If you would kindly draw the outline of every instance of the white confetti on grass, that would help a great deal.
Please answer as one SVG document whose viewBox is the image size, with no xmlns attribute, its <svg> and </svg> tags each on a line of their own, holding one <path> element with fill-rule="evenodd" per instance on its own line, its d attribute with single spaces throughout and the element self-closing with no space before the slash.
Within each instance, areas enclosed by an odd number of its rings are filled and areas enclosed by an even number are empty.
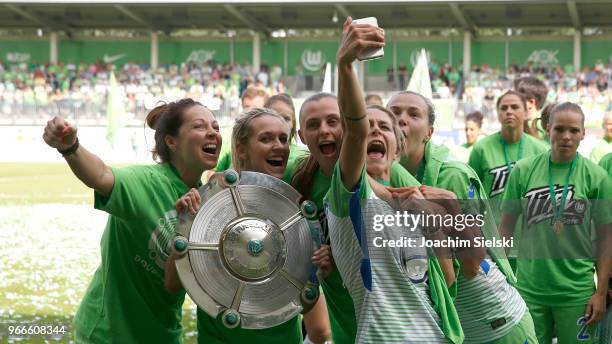
<svg viewBox="0 0 612 344">
<path fill-rule="evenodd" d="M 107 218 L 107 214 L 85 205 L 42 204 L 22 206 L 0 206 L 0 296 L 0 323 L 9 323 L 16 324 L 33 322 L 39 324 L 59 324 L 70 325 L 85 291 L 96 269 L 100 263 L 100 242 Z M 195 343 L 197 339 L 195 305 L 186 297 L 183 320 L 185 343 Z M 70 342 L 71 336 L 66 336 L 61 342 Z"/>
</svg>

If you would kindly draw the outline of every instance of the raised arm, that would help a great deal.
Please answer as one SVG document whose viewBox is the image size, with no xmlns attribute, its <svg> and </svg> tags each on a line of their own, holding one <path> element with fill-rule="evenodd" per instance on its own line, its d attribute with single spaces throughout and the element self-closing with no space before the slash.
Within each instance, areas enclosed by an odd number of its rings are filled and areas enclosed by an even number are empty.
<svg viewBox="0 0 612 344">
<path fill-rule="evenodd" d="M 368 25 L 352 25 L 352 18 L 348 17 L 344 23 L 341 45 L 337 56 L 338 74 L 338 101 L 340 110 L 345 126 L 342 148 L 340 154 L 340 167 L 344 186 L 349 190 L 354 190 L 360 179 L 366 155 L 366 139 L 369 129 L 369 123 L 367 118 L 365 101 L 356 77 L 352 69 L 352 63 L 356 60 L 358 55 L 365 50 L 384 46 L 384 37 L 381 29 Z"/>
<path fill-rule="evenodd" d="M 115 179 L 111 169 L 100 158 L 86 150 L 82 145 L 78 144 L 77 129 L 62 118 L 55 117 L 47 123 L 43 136 L 44 141 L 50 146 L 64 152 L 64 158 L 77 178 L 81 180 L 85 185 L 93 189 L 101 195 L 105 197 L 109 196 L 113 188 Z"/>
</svg>

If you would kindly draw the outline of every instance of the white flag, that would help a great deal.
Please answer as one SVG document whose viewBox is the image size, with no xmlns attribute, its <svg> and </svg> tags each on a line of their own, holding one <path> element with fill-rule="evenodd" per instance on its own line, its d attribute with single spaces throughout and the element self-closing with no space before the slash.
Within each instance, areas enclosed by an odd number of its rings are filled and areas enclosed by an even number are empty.
<svg viewBox="0 0 612 344">
<path fill-rule="evenodd" d="M 431 100 L 433 98 L 428 66 L 427 57 L 425 49 L 422 49 L 418 60 L 411 77 L 407 90 L 419 93 L 425 97 Z"/>
</svg>

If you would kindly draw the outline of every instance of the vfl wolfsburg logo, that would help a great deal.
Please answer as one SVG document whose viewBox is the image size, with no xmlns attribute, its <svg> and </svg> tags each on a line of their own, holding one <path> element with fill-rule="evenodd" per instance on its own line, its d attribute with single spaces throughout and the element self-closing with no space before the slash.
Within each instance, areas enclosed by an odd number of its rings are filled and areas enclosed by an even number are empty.
<svg viewBox="0 0 612 344">
<path fill-rule="evenodd" d="M 410 60 L 411 64 L 413 67 L 416 66 L 417 63 L 421 53 L 421 50 L 425 48 L 419 48 L 414 50 L 413 50 L 410 55 Z M 425 49 L 428 66 L 429 65 L 431 64 L 431 51 Z"/>
<path fill-rule="evenodd" d="M 552 219 L 553 216 L 550 197 L 549 186 L 530 189 L 524 196 L 527 200 L 527 222 L 528 226 Z M 566 203 L 563 215 L 563 223 L 570 225 L 579 225 L 583 223 L 586 207 L 586 200 L 576 200 L 572 199 L 574 195 L 575 186 L 571 184 L 568 188 Z M 563 189 L 563 186 L 555 184 L 555 203 L 557 207 L 560 206 Z"/>
<path fill-rule="evenodd" d="M 322 67 L 325 62 L 325 57 L 322 52 L 323 51 L 318 50 L 318 51 L 305 50 L 302 54 L 301 59 L 302 64 L 304 68 L 310 71 L 319 71 Z"/>
<path fill-rule="evenodd" d="M 531 62 L 536 65 L 541 66 L 546 66 L 551 65 L 555 66 L 559 63 L 557 58 L 558 50 L 553 51 L 551 50 L 547 50 L 541 49 L 543 50 L 537 50 L 533 51 L 529 57 L 528 56 L 527 62 Z"/>
<path fill-rule="evenodd" d="M 507 165 L 501 165 L 503 166 L 496 167 L 490 170 L 489 169 L 489 174 L 493 175 L 493 180 L 491 188 L 490 197 L 493 197 L 500 194 L 504 192 L 505 186 L 507 183 L 509 174 Z M 515 163 L 510 164 L 513 166 Z"/>
</svg>

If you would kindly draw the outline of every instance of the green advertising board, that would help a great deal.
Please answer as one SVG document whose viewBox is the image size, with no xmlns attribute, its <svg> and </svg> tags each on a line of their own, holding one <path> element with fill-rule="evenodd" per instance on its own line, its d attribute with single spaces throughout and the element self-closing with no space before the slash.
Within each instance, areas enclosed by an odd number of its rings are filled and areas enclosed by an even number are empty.
<svg viewBox="0 0 612 344">
<path fill-rule="evenodd" d="M 242 65 L 251 65 L 253 61 L 253 41 L 235 41 L 234 46 L 234 59 L 235 63 Z M 229 62 L 229 58 L 227 61 Z"/>
<path fill-rule="evenodd" d="M 284 68 L 284 41 L 277 41 L 267 40 L 261 42 L 261 63 L 266 64 L 270 67 L 274 65 L 278 65 Z"/>
<path fill-rule="evenodd" d="M 545 66 L 555 66 L 559 64 L 562 66 L 573 63 L 573 40 L 567 40 L 530 41 L 524 40 L 517 41 L 511 40 L 509 50 L 509 64 L 525 65 L 531 61 L 534 65 Z"/>
<path fill-rule="evenodd" d="M 471 53 L 472 65 L 480 65 L 487 64 L 494 68 L 505 69 L 505 41 L 472 41 Z"/>
<path fill-rule="evenodd" d="M 448 41 L 399 41 L 397 44 L 397 51 L 398 65 L 404 64 L 409 69 L 407 70 L 412 71 L 416 64 L 421 50 L 425 49 L 428 57 L 428 61 L 435 62 L 442 64 L 448 62 L 449 50 L 449 45 Z"/>
<path fill-rule="evenodd" d="M 288 41 L 288 69 L 289 75 L 296 75 L 296 68 L 300 69 L 304 75 L 323 75 L 327 61 L 335 65 L 336 54 L 339 46 L 337 41 Z"/>
<path fill-rule="evenodd" d="M 582 65 L 593 66 L 600 61 L 605 64 L 612 63 L 612 44 L 611 40 L 582 40 Z"/>
<path fill-rule="evenodd" d="M 159 41 L 159 61 L 160 65 L 169 64 L 180 64 L 190 61 L 198 63 L 202 63 L 211 60 L 222 63 L 230 61 L 230 41 Z"/>
<path fill-rule="evenodd" d="M 147 40 L 118 40 L 61 40 L 58 44 L 58 60 L 67 63 L 78 63 L 82 62 L 89 63 L 94 63 L 98 61 L 102 61 L 108 63 L 112 63 L 119 66 L 129 62 L 142 63 L 148 64 L 150 61 L 150 42 Z"/>
<path fill-rule="evenodd" d="M 150 41 L 146 39 L 131 40 L 77 39 L 60 39 L 58 43 L 58 60 L 65 63 L 94 63 L 98 61 L 105 61 L 120 66 L 128 62 L 150 63 Z M 369 75 L 385 75 L 387 70 L 394 63 L 394 45 L 396 49 L 397 65 L 405 64 L 410 72 L 414 68 L 420 49 L 426 49 L 430 61 L 436 61 L 441 65 L 449 62 L 449 53 L 454 67 L 460 67 L 463 59 L 463 40 L 456 37 L 451 41 L 442 39 L 420 40 L 402 40 L 387 42 L 384 58 L 368 62 L 366 69 Z M 536 64 L 573 64 L 573 41 L 571 37 L 547 40 L 534 37 L 523 39 L 512 38 L 508 45 L 508 62 L 523 65 L 530 61 Z M 159 43 L 159 65 L 170 63 L 182 63 L 189 60 L 202 61 L 213 59 L 220 63 L 231 62 L 231 40 L 167 40 L 161 39 Z M 326 61 L 334 64 L 339 42 L 334 40 L 323 41 L 290 39 L 287 43 L 288 53 L 288 75 L 296 75 L 296 66 L 306 75 L 322 75 Z M 48 63 L 50 55 L 50 44 L 48 38 L 16 40 L 11 37 L 0 40 L 0 60 L 6 63 Z M 471 63 L 478 65 L 486 64 L 504 69 L 506 62 L 506 43 L 503 37 L 473 39 L 471 45 Z M 612 44 L 609 37 L 582 37 L 582 65 L 593 66 L 599 59 L 604 63 L 612 63 Z M 281 39 L 261 39 L 261 62 L 270 66 L 277 64 L 283 68 L 285 63 L 284 56 L 285 42 Z M 233 52 L 234 61 L 242 65 L 253 64 L 253 41 L 248 38 L 234 41 Z"/>
<path fill-rule="evenodd" d="M 49 61 L 50 51 L 50 44 L 48 40 L 0 40 L 0 61 L 10 64 L 17 63 L 45 63 Z"/>
</svg>

